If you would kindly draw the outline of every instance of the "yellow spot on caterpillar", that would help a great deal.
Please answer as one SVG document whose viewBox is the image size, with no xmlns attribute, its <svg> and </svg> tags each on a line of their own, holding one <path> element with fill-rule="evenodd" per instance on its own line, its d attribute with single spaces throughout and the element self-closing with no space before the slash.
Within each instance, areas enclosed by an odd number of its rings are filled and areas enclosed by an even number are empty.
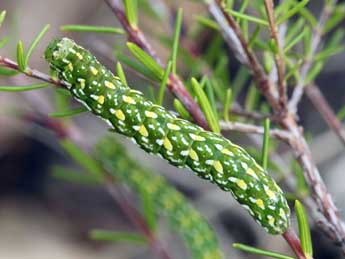
<svg viewBox="0 0 345 259">
<path fill-rule="evenodd" d="M 112 112 L 114 115 L 115 113 L 115 115 L 118 119 L 122 121 L 125 120 L 125 116 L 123 112 L 121 111 L 123 110 L 116 110 Z"/>
<path fill-rule="evenodd" d="M 178 125 L 170 123 L 167 123 L 167 127 L 172 130 L 180 130 L 181 129 Z"/>
<path fill-rule="evenodd" d="M 154 118 L 154 119 L 158 117 L 156 113 L 149 111 L 145 111 L 145 113 L 146 117 L 150 118 Z"/>
<path fill-rule="evenodd" d="M 232 156 L 233 154 L 231 151 L 225 148 L 221 150 L 221 153 Z"/>
<path fill-rule="evenodd" d="M 142 124 L 139 128 L 138 130 L 141 135 L 145 137 L 147 137 L 149 135 L 147 130 L 145 126 Z"/>
<path fill-rule="evenodd" d="M 256 205 L 262 209 L 265 209 L 265 207 L 262 199 L 257 199 L 256 201 Z"/>
<path fill-rule="evenodd" d="M 194 133 L 191 133 L 189 134 L 192 139 L 196 141 L 205 141 L 205 138 L 201 136 L 193 134 Z"/>
<path fill-rule="evenodd" d="M 136 104 L 135 100 L 131 97 L 124 95 L 123 94 L 123 98 L 122 96 L 124 102 L 131 104 Z"/>
<path fill-rule="evenodd" d="M 78 59 L 82 60 L 83 58 L 83 56 L 78 52 L 75 53 L 78 58 Z"/>
<path fill-rule="evenodd" d="M 73 71 L 73 66 L 70 62 L 66 67 L 66 69 L 71 70 L 69 71 Z"/>
<path fill-rule="evenodd" d="M 199 158 L 196 152 L 192 149 L 189 150 L 189 155 L 191 158 L 192 159 L 195 161 L 199 161 Z"/>
<path fill-rule="evenodd" d="M 221 163 L 219 162 L 221 161 L 216 160 L 215 162 L 214 160 L 213 166 L 216 170 L 218 172 L 222 174 L 223 172 L 223 167 Z"/>
<path fill-rule="evenodd" d="M 163 145 L 165 148 L 166 149 L 169 151 L 172 151 L 173 147 L 170 141 L 167 137 L 165 137 L 163 143 Z"/>
<path fill-rule="evenodd" d="M 106 87 L 111 89 L 115 89 L 115 85 L 112 83 L 106 80 L 105 79 L 104 83 Z"/>
<path fill-rule="evenodd" d="M 284 219 L 286 219 L 286 215 L 283 209 L 281 207 L 279 211 L 279 216 L 283 218 Z"/>
<path fill-rule="evenodd" d="M 270 226 L 274 226 L 275 219 L 271 216 L 270 215 L 268 222 Z"/>
<path fill-rule="evenodd" d="M 255 178 L 256 179 L 258 179 L 258 177 L 254 171 L 253 169 L 249 168 L 246 170 L 246 173 Z"/>
<path fill-rule="evenodd" d="M 80 82 L 81 89 L 84 89 L 85 87 L 85 79 L 79 78 L 78 77 L 78 81 Z"/>
<path fill-rule="evenodd" d="M 97 75 L 98 73 L 98 71 L 95 67 L 91 66 L 90 65 L 90 70 L 93 75 Z"/>
<path fill-rule="evenodd" d="M 276 196 L 274 192 L 269 189 L 266 189 L 265 191 L 267 195 L 268 195 L 270 199 L 276 199 Z"/>
<path fill-rule="evenodd" d="M 97 100 L 97 101 L 99 104 L 103 104 L 105 100 L 105 97 L 102 95 L 100 95 Z"/>
<path fill-rule="evenodd" d="M 244 180 L 242 180 L 238 179 L 237 182 L 237 184 L 241 189 L 246 190 L 247 189 L 247 185 Z"/>
</svg>

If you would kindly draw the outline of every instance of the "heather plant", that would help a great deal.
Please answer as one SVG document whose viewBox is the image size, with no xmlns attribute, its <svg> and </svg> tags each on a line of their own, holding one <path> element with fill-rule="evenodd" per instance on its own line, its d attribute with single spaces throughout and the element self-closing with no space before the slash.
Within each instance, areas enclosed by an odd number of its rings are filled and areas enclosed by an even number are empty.
<svg viewBox="0 0 345 259">
<path fill-rule="evenodd" d="M 175 167 L 189 168 L 196 176 L 206 180 L 233 196 L 267 233 L 284 238 L 297 259 L 313 259 L 313 252 L 308 214 L 312 222 L 317 222 L 321 231 L 345 251 L 345 226 L 314 161 L 306 137 L 298 117 L 298 106 L 304 93 L 311 99 L 319 113 L 344 144 L 345 135 L 340 122 L 345 111 L 340 110 L 337 116 L 325 99 L 315 82 L 329 58 L 343 52 L 344 30 L 340 25 L 345 16 L 345 4 L 325 0 L 321 14 L 315 15 L 308 8 L 309 1 L 286 0 L 276 4 L 272 0 L 254 1 L 208 0 L 197 4 L 205 7 L 205 13 L 196 16 L 192 25 L 183 23 L 184 10 L 180 8 L 173 13 L 173 35 L 160 35 L 142 30 L 138 9 L 143 17 L 149 16 L 158 26 L 163 19 L 151 1 L 123 0 L 104 0 L 117 18 L 121 27 L 68 24 L 60 26 L 62 31 L 115 34 L 127 37 L 126 47 L 117 42 L 109 51 L 115 53 L 116 65 L 114 70 L 101 64 L 93 53 L 71 39 L 66 37 L 51 40 L 44 54 L 49 75 L 29 66 L 31 54 L 49 29 L 49 24 L 44 27 L 27 49 L 20 40 L 17 44 L 16 61 L 0 55 L 0 75 L 9 78 L 22 74 L 27 78 L 36 78 L 39 82 L 29 85 L 12 85 L 0 86 L 0 91 L 16 92 L 31 91 L 49 87 L 56 89 L 45 98 L 58 100 L 52 106 L 57 112 L 47 114 L 38 103 L 30 103 L 38 112 L 19 116 L 25 123 L 39 123 L 55 133 L 63 150 L 83 169 L 83 174 L 61 166 L 53 166 L 53 176 L 66 181 L 103 186 L 138 229 L 138 234 L 91 229 L 89 237 L 98 240 L 148 245 L 160 258 L 175 258 L 173 253 L 169 253 L 157 233 L 159 214 L 167 219 L 167 224 L 180 235 L 192 258 L 225 258 L 215 232 L 207 221 L 178 190 L 162 177 L 133 160 L 119 141 L 125 136 L 131 139 L 145 152 L 161 157 Z M 85 138 L 76 138 L 74 132 L 83 135 L 83 129 L 73 124 L 74 117 L 86 112 L 90 112 L 108 123 L 111 131 L 95 145 Z M 123 66 L 134 71 L 154 86 L 144 93 L 137 90 L 135 84 L 129 86 Z M 235 242 L 233 248 L 260 255 L 276 258 L 295 258 L 276 251 L 270 251 Z M 240 133 L 256 140 L 257 146 L 251 148 L 234 144 L 228 131 Z M 154 38 L 171 53 L 165 62 L 149 42 L 148 38 Z M 283 166 L 277 162 L 282 159 L 278 149 L 282 145 L 288 146 L 292 156 L 289 166 Z M 141 201 L 133 206 L 116 182 L 124 183 Z M 9 38 L 0 38 L 0 49 L 7 44 Z M 298 222 L 298 233 L 291 224 L 291 220 Z M 229 69 L 229 63 L 236 63 L 237 70 Z M 0 26 L 5 18 L 6 12 L 0 14 Z M 174 96 L 173 101 L 165 96 L 168 91 Z M 190 33 L 184 32 L 186 26 L 191 26 Z M 260 141 L 252 135 L 262 135 Z M 97 54 L 108 56 L 109 52 Z"/>
</svg>

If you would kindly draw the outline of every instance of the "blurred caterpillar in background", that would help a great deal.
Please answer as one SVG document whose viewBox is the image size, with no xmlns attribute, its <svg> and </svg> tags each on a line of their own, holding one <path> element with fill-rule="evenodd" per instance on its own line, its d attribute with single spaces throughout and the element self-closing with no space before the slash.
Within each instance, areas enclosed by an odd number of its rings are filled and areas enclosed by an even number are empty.
<svg viewBox="0 0 345 259">
<path fill-rule="evenodd" d="M 88 108 L 91 112 L 105 120 L 115 131 L 128 137 L 135 141 L 141 148 L 150 153 L 159 155 L 173 165 L 179 167 L 188 167 L 200 177 L 216 184 L 224 191 L 231 192 L 234 197 L 255 219 L 266 231 L 272 234 L 283 234 L 289 226 L 290 211 L 283 193 L 279 187 L 263 168 L 242 148 L 216 133 L 208 132 L 188 121 L 177 118 L 163 107 L 154 104 L 145 98 L 141 92 L 132 89 L 122 84 L 120 80 L 101 64 L 97 60 L 92 54 L 68 38 L 53 40 L 48 46 L 45 52 L 45 58 L 49 63 L 52 70 L 60 79 L 65 81 L 74 98 Z"/>
<path fill-rule="evenodd" d="M 106 170 L 122 182 L 126 184 L 136 193 L 140 195 L 146 195 L 152 200 L 154 210 L 161 213 L 166 216 L 172 229 L 180 233 L 192 255 L 192 258 L 199 259 L 218 259 L 223 258 L 219 248 L 218 242 L 214 232 L 210 227 L 205 220 L 188 202 L 183 196 L 166 182 L 163 177 L 151 173 L 145 170 L 129 157 L 123 146 L 112 137 L 105 137 L 96 145 L 95 154 L 96 158 Z"/>
</svg>

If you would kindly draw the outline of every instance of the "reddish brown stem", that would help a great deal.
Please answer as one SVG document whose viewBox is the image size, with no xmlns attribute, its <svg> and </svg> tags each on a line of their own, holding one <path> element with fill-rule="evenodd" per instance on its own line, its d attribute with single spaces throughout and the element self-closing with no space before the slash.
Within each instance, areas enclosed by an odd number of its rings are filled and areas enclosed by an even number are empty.
<svg viewBox="0 0 345 259">
<path fill-rule="evenodd" d="M 67 86 L 66 82 L 63 81 L 58 79 L 53 78 L 48 75 L 41 72 L 37 70 L 27 67 L 25 71 L 23 71 L 21 72 L 27 75 L 27 76 L 42 80 L 46 82 L 51 83 L 57 86 L 61 86 L 65 87 Z M 10 59 L 0 56 L 0 65 L 3 66 L 19 71 L 21 71 L 20 70 L 17 63 L 14 61 Z"/>
<path fill-rule="evenodd" d="M 278 80 L 279 98 L 280 106 L 286 108 L 287 99 L 286 94 L 286 89 L 284 77 L 284 70 L 285 70 L 283 54 L 278 34 L 278 28 L 275 21 L 274 10 L 274 4 L 272 0 L 265 0 L 265 7 L 269 22 L 272 40 L 273 38 L 275 42 L 277 47 L 277 51 L 274 56 L 275 56 L 275 60 L 277 71 L 278 76 Z"/>
<path fill-rule="evenodd" d="M 294 252 L 298 259 L 306 259 L 306 258 L 302 250 L 300 243 L 300 241 L 294 230 L 290 227 L 291 228 L 288 228 L 286 232 L 282 235 Z"/>
</svg>

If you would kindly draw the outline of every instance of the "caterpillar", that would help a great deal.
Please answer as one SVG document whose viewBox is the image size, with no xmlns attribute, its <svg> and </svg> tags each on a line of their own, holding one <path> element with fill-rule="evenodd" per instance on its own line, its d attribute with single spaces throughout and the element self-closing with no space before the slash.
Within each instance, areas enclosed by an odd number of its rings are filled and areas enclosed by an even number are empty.
<svg viewBox="0 0 345 259">
<path fill-rule="evenodd" d="M 230 192 L 233 196 L 269 234 L 283 234 L 289 226 L 290 211 L 283 193 L 281 189 L 263 168 L 242 148 L 216 133 L 206 131 L 200 127 L 188 121 L 178 118 L 164 108 L 154 104 L 145 98 L 141 92 L 132 89 L 122 84 L 119 78 L 115 76 L 101 64 L 97 60 L 91 53 L 67 38 L 53 40 L 48 46 L 45 52 L 45 58 L 50 65 L 51 70 L 56 74 L 58 78 L 65 81 L 69 90 L 74 98 L 81 103 L 93 113 L 104 120 L 117 132 L 130 138 L 148 153 L 155 154 L 160 156 L 176 167 L 189 168 L 200 177 L 210 181 L 226 192 Z"/>
<path fill-rule="evenodd" d="M 182 194 L 168 184 L 163 177 L 152 173 L 144 169 L 129 157 L 129 156 L 124 150 L 123 146 L 113 137 L 107 136 L 100 140 L 96 146 L 94 153 L 94 157 L 99 161 L 101 165 L 117 179 L 129 186 L 135 192 L 139 194 L 146 194 L 153 202 L 155 211 L 162 213 L 167 219 L 172 229 L 180 234 L 191 254 L 192 258 L 199 259 L 219 259 L 223 258 L 218 243 L 215 233 L 204 218 L 191 206 Z"/>
</svg>

